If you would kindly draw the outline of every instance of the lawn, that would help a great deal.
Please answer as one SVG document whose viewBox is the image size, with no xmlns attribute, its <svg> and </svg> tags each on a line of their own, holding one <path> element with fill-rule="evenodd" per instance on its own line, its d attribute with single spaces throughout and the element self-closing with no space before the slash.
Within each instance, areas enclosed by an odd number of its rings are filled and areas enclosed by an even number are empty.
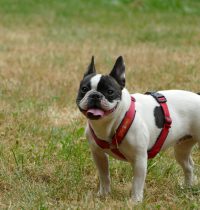
<svg viewBox="0 0 200 210">
<path fill-rule="evenodd" d="M 110 163 L 112 183 L 112 194 L 107 198 L 98 198 L 96 195 L 98 183 L 98 178 L 84 134 L 85 120 L 76 107 L 75 100 L 79 82 L 93 54 L 95 56 L 97 70 L 101 73 L 109 73 L 117 56 L 123 55 L 126 64 L 127 87 L 131 93 L 165 89 L 184 89 L 200 93 L 200 0 L 114 0 L 110 1 L 102 0 L 87 1 L 83 0 L 0 0 L 0 166 L 0 209 L 132 209 L 133 205 L 129 201 L 132 176 L 132 171 L 129 164 L 110 159 Z M 168 150 L 149 162 L 146 182 L 144 202 L 134 208 L 139 209 L 199 209 L 200 203 L 200 151 L 196 146 L 193 151 L 193 155 L 195 162 L 195 172 L 199 181 L 191 188 L 182 188 L 183 175 L 182 171 L 175 161 L 173 155 L 173 149 Z"/>
</svg>

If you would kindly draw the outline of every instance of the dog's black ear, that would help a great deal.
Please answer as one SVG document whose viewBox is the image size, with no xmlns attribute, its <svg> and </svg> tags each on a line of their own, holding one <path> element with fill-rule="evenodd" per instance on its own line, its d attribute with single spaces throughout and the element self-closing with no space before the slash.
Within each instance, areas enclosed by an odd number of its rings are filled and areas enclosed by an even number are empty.
<svg viewBox="0 0 200 210">
<path fill-rule="evenodd" d="M 121 57 L 120 55 L 117 59 L 115 64 L 110 74 L 110 76 L 111 76 L 118 82 L 121 87 L 122 90 L 125 86 L 125 65 L 123 59 L 122 55 Z"/>
<path fill-rule="evenodd" d="M 91 61 L 91 62 L 88 67 L 87 71 L 85 72 L 84 77 L 86 77 L 88 75 L 93 74 L 91 73 L 96 73 L 95 65 L 94 64 L 94 56 L 92 56 Z"/>
</svg>

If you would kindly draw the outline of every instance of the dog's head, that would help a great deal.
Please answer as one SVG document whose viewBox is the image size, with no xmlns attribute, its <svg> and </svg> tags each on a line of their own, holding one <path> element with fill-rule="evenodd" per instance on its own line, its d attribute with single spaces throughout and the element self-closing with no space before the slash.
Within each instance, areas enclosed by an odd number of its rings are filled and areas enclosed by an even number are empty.
<svg viewBox="0 0 200 210">
<path fill-rule="evenodd" d="M 108 115 L 114 111 L 117 107 L 121 99 L 122 94 L 122 90 L 125 86 L 125 68 L 124 61 L 121 55 L 116 61 L 115 65 L 109 75 L 96 74 L 96 71 L 94 61 L 94 57 L 92 57 L 91 62 L 81 82 L 80 81 L 80 86 L 76 102 L 81 112 L 88 118 L 92 120 L 96 120 L 104 117 Z"/>
</svg>

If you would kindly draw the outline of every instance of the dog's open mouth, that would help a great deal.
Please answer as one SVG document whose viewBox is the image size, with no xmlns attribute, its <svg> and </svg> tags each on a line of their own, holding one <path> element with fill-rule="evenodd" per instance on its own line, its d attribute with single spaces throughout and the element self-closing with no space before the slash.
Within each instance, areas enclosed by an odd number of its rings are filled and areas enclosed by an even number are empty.
<svg viewBox="0 0 200 210">
<path fill-rule="evenodd" d="M 92 109 L 88 109 L 86 113 L 86 114 L 89 119 L 96 119 L 94 120 L 99 119 L 105 115 L 105 112 L 103 110 L 95 108 L 90 108 Z"/>
<path fill-rule="evenodd" d="M 102 110 L 104 109 L 93 107 L 95 108 L 88 108 L 87 110 L 81 109 L 79 106 L 80 111 L 89 119 L 93 120 L 97 120 L 112 113 L 113 112 L 114 112 L 118 105 L 118 103 L 117 103 L 114 108 L 113 108 L 109 110 Z"/>
</svg>

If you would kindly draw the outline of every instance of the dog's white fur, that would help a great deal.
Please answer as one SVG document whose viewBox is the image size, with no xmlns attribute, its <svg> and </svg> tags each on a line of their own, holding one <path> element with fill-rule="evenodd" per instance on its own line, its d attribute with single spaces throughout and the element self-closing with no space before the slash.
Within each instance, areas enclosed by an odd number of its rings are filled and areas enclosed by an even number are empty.
<svg viewBox="0 0 200 210">
<path fill-rule="evenodd" d="M 166 91 L 160 91 L 167 99 L 167 103 L 172 120 L 172 125 L 168 136 L 162 148 L 164 150 L 170 146 L 174 146 L 175 158 L 182 167 L 185 175 L 185 184 L 192 185 L 194 176 L 193 173 L 193 161 L 190 154 L 193 145 L 198 142 L 200 146 L 200 96 L 192 92 L 177 90 L 170 90 Z M 142 201 L 143 197 L 143 192 L 147 168 L 147 152 L 154 144 L 161 130 L 155 125 L 154 108 L 159 105 L 152 96 L 136 93 L 138 94 L 133 94 L 136 100 L 135 107 L 136 105 L 136 116 L 125 138 L 119 146 L 119 149 L 131 164 L 134 170 L 133 170 L 132 199 L 135 201 Z M 113 135 L 129 107 L 131 102 L 130 93 L 124 88 L 122 92 L 122 99 L 119 103 L 117 109 L 109 115 L 98 120 L 88 120 L 98 138 L 100 138 L 110 142 Z M 100 185 L 99 194 L 104 195 L 110 192 L 110 180 L 108 158 L 108 154 L 118 159 L 120 159 L 108 150 L 104 150 L 99 147 L 92 138 L 88 125 L 86 126 L 86 135 L 89 141 L 94 161 L 98 169 L 100 180 Z M 93 90 L 96 88 L 99 78 L 96 78 L 93 82 Z M 184 136 L 191 136 L 193 137 L 190 139 L 180 141 Z M 94 84 L 96 80 L 96 85 Z"/>
<path fill-rule="evenodd" d="M 97 85 L 99 82 L 101 78 L 101 74 L 98 74 L 93 77 L 92 78 L 90 82 L 91 84 L 91 89 L 97 89 Z"/>
</svg>

